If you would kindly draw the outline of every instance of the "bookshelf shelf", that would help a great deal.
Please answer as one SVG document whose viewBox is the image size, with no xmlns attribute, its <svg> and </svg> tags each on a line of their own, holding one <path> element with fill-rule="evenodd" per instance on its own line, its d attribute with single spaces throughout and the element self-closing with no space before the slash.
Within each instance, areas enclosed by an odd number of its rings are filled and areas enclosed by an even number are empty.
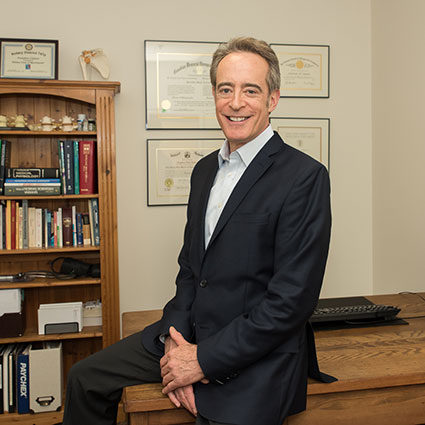
<svg viewBox="0 0 425 425">
<path fill-rule="evenodd" d="M 44 253 L 74 253 L 90 251 L 100 251 L 100 246 L 87 246 L 85 247 L 80 247 L 58 248 L 40 248 L 22 249 L 0 250 L 0 255 L 17 255 L 15 254 L 24 255 L 28 255 Z"/>
<path fill-rule="evenodd" d="M 100 264 L 101 278 L 84 278 L 65 280 L 39 278 L 29 282 L 0 282 L 0 289 L 24 289 L 23 315 L 25 323 L 25 335 L 11 338 L 0 338 L 0 344 L 52 341 L 62 341 L 63 379 L 65 385 L 69 370 L 75 362 L 117 341 L 120 337 L 118 269 L 118 249 L 114 109 L 115 95 L 121 90 L 118 82 L 101 82 L 0 79 L 0 114 L 9 117 L 24 113 L 29 125 L 38 124 L 46 114 L 57 122 L 66 115 L 75 118 L 80 114 L 85 114 L 87 118 L 96 120 L 96 131 L 85 132 L 39 131 L 0 129 L 0 139 L 10 141 L 10 168 L 59 168 L 58 141 L 80 140 L 86 142 L 93 139 L 95 148 L 97 187 L 97 194 L 79 195 L 21 196 L 0 196 L 1 205 L 8 205 L 8 201 L 19 201 L 28 200 L 28 207 L 47 209 L 54 211 L 76 206 L 78 212 L 89 213 L 89 199 L 96 199 L 98 204 L 100 245 L 79 247 L 0 250 L 0 275 L 11 275 L 31 271 L 50 271 L 50 263 L 57 258 L 66 256 L 93 264 Z M 50 335 L 38 335 L 37 328 L 38 324 L 37 313 L 40 304 L 81 301 L 86 302 L 101 299 L 103 326 L 85 327 L 82 332 Z M 63 411 L 39 413 L 34 415 L 12 413 L 0 415 L 0 425 L 12 423 L 24 425 L 52 425 L 62 421 Z"/>
<path fill-rule="evenodd" d="M 44 137 L 48 137 L 55 136 L 59 137 L 84 138 L 88 137 L 95 138 L 98 132 L 94 131 L 41 131 L 19 130 L 0 130 L 0 136 L 21 136 Z"/>
<path fill-rule="evenodd" d="M 33 329 L 26 330 L 23 336 L 19 337 L 11 338 L 0 338 L 0 344 L 18 343 L 23 342 L 23 343 L 41 341 L 57 341 L 81 339 L 92 338 L 98 338 L 102 337 L 102 326 L 92 326 L 90 327 L 84 327 L 81 332 L 69 333 L 56 334 L 44 335 L 39 335 L 37 331 Z"/>
<path fill-rule="evenodd" d="M 66 280 L 46 279 L 37 278 L 31 281 L 25 282 L 0 282 L 0 289 L 20 289 L 41 288 L 64 287 L 69 287 L 87 285 L 98 285 L 101 283 L 101 279 L 91 278 L 82 278 Z"/>
</svg>

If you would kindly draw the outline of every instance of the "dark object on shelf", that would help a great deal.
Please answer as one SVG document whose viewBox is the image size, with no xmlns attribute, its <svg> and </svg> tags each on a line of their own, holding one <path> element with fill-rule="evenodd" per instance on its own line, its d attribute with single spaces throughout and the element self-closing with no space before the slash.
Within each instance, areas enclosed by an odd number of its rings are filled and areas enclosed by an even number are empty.
<svg viewBox="0 0 425 425">
<path fill-rule="evenodd" d="M 92 264 L 88 263 L 69 257 L 59 257 L 52 261 L 51 266 L 52 273 L 58 276 L 66 276 L 69 278 L 86 276 L 91 277 L 100 277 L 100 264 Z M 55 271 L 54 267 L 57 261 L 63 260 L 59 272 Z"/>
</svg>

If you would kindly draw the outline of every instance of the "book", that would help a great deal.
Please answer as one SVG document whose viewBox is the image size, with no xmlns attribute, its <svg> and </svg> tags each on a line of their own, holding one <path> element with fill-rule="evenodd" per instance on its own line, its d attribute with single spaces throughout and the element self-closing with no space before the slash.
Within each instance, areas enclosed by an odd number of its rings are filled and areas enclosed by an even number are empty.
<svg viewBox="0 0 425 425">
<path fill-rule="evenodd" d="M 0 195 L 4 195 L 4 184 L 6 173 L 6 169 L 9 168 L 10 164 L 11 150 L 11 141 L 1 140 L 1 144 L 0 165 Z"/>
<path fill-rule="evenodd" d="M 8 168 L 5 178 L 10 179 L 10 178 L 17 179 L 25 178 L 26 179 L 54 178 L 60 178 L 59 168 Z"/>
<path fill-rule="evenodd" d="M 64 146 L 64 142 L 62 141 L 58 141 L 58 150 L 59 162 L 60 176 L 62 187 L 62 194 L 66 194 L 66 180 L 65 167 Z"/>
<path fill-rule="evenodd" d="M 29 413 L 29 352 L 32 345 L 28 344 L 23 346 L 20 352 L 18 352 L 17 359 L 16 367 L 17 371 L 16 375 L 17 377 L 17 412 L 20 414 Z"/>
<path fill-rule="evenodd" d="M 94 198 L 89 200 L 91 204 L 92 218 L 93 226 L 93 238 L 94 246 L 99 246 L 100 244 L 100 239 L 99 218 L 99 208 L 98 199 Z"/>
<path fill-rule="evenodd" d="M 57 228 L 57 247 L 59 248 L 63 248 L 63 224 L 62 213 L 62 209 L 63 208 L 59 207 L 57 213 L 57 224 L 56 222 Z"/>
<path fill-rule="evenodd" d="M 77 229 L 76 216 L 77 214 L 76 207 L 74 204 L 71 209 L 72 211 L 72 246 L 76 247 L 77 245 Z"/>
<path fill-rule="evenodd" d="M 88 200 L 89 218 L 90 236 L 92 246 L 95 246 L 94 233 L 94 224 L 93 209 L 91 199 Z"/>
<path fill-rule="evenodd" d="M 4 207 L 3 202 L 0 202 L 0 250 L 3 249 L 3 209 Z"/>
<path fill-rule="evenodd" d="M 22 212 L 23 210 L 22 219 L 22 241 L 23 249 L 28 249 L 29 247 L 28 240 L 29 242 L 28 225 L 28 200 L 22 200 Z"/>
<path fill-rule="evenodd" d="M 41 179 L 35 178 L 23 178 L 19 179 L 9 178 L 5 180 L 5 187 L 9 186 L 12 187 L 29 186 L 27 187 L 50 186 L 60 186 L 60 179 L 56 178 L 49 179 L 45 178 L 39 178 Z"/>
<path fill-rule="evenodd" d="M 91 244 L 90 219 L 88 213 L 82 213 L 82 220 L 83 240 L 83 246 L 90 246 Z"/>
<path fill-rule="evenodd" d="M 5 195 L 10 196 L 30 196 L 32 195 L 37 196 L 41 196 L 60 195 L 61 190 L 61 186 L 47 186 L 41 185 L 39 186 L 9 186 L 4 188 Z"/>
<path fill-rule="evenodd" d="M 3 408 L 4 412 L 9 412 L 9 398 L 10 394 L 9 377 L 9 355 L 13 350 L 15 346 L 14 344 L 10 344 L 6 346 L 6 347 L 3 353 L 2 374 L 3 399 Z"/>
<path fill-rule="evenodd" d="M 7 346 L 3 345 L 1 346 L 0 347 L 0 414 L 4 413 L 3 404 L 3 354 Z"/>
<path fill-rule="evenodd" d="M 64 140 L 64 148 L 65 170 L 66 194 L 74 194 L 74 149 L 72 140 Z"/>
<path fill-rule="evenodd" d="M 43 235 L 42 216 L 42 208 L 36 208 L 36 236 L 35 247 L 38 248 L 42 248 L 43 244 Z"/>
<path fill-rule="evenodd" d="M 97 175 L 96 166 L 96 142 L 92 140 L 90 141 L 79 141 L 79 163 L 80 171 L 79 176 L 80 194 L 93 194 L 97 192 L 96 183 L 96 173 Z"/>
<path fill-rule="evenodd" d="M 74 155 L 74 194 L 78 194 L 80 193 L 79 174 L 79 142 L 77 141 L 73 141 Z"/>
<path fill-rule="evenodd" d="M 16 202 L 15 200 L 11 200 L 11 213 L 10 211 L 11 217 L 10 231 L 11 233 L 11 249 L 16 249 Z"/>
<path fill-rule="evenodd" d="M 62 211 L 62 215 L 63 243 L 63 247 L 72 247 L 73 245 L 73 239 L 72 218 L 72 209 L 70 208 L 63 208 Z"/>
<path fill-rule="evenodd" d="M 11 224 L 11 200 L 7 200 L 6 203 L 6 249 L 11 250 Z"/>
<path fill-rule="evenodd" d="M 36 208 L 34 207 L 29 207 L 28 210 L 28 248 L 35 248 L 36 246 Z"/>
<path fill-rule="evenodd" d="M 77 232 L 77 246 L 82 246 L 84 245 L 83 232 L 83 228 L 82 213 L 78 213 L 76 214 Z"/>
</svg>

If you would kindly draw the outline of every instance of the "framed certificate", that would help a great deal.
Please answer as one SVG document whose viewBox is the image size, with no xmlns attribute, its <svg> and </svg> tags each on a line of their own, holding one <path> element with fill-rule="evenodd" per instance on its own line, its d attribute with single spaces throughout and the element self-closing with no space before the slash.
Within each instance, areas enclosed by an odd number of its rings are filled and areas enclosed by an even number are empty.
<svg viewBox="0 0 425 425">
<path fill-rule="evenodd" d="M 220 149 L 225 139 L 147 139 L 148 183 L 148 206 L 167 205 L 183 205 L 187 204 L 190 190 L 190 178 L 195 164 L 202 158 L 215 150 Z"/>
<path fill-rule="evenodd" d="M 330 120 L 327 118 L 288 118 L 270 117 L 272 127 L 281 136 L 285 143 L 304 152 L 323 164 L 329 169 L 329 145 L 330 147 L 329 134 Z"/>
<path fill-rule="evenodd" d="M 299 45 L 277 44 L 270 44 L 278 57 L 280 66 L 281 76 L 281 97 L 290 97 L 329 98 L 329 53 L 330 47 L 326 45 Z"/>
<path fill-rule="evenodd" d="M 7 78 L 42 79 L 58 79 L 58 40 L 52 40 L 16 39 L 6 39 L 4 38 L 0 40 L 0 78 Z"/>
<path fill-rule="evenodd" d="M 209 74 L 212 56 L 220 43 L 204 42 L 155 41 L 145 40 L 145 75 L 146 97 L 146 129 L 218 129 L 219 125 L 216 119 L 214 102 Z"/>
</svg>

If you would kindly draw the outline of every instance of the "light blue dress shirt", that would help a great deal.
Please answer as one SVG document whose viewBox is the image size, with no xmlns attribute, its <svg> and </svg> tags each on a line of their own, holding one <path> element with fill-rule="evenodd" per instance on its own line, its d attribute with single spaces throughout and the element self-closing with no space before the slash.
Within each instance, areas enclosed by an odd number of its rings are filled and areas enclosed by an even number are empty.
<svg viewBox="0 0 425 425">
<path fill-rule="evenodd" d="M 205 248 L 207 247 L 214 230 L 222 212 L 234 188 L 245 171 L 254 158 L 267 142 L 273 135 L 273 131 L 270 124 L 261 134 L 251 141 L 243 145 L 235 151 L 230 153 L 228 141 L 226 140 L 220 150 L 218 156 L 219 167 L 209 197 L 205 219 Z"/>
</svg>

